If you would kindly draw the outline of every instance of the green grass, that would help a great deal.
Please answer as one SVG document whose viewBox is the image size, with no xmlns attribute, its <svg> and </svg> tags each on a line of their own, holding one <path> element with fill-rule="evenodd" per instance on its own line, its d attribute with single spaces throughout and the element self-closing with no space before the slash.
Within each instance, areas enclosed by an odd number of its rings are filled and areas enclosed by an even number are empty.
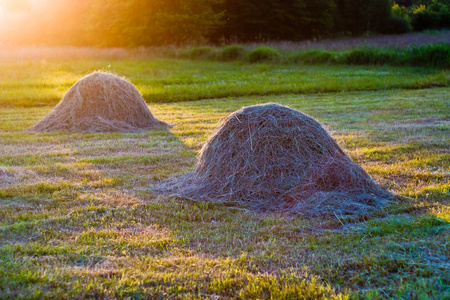
<svg viewBox="0 0 450 300">
<path fill-rule="evenodd" d="M 54 60 L 48 59 L 43 60 L 33 59 L 0 61 L 0 107 L 30 107 L 54 105 L 60 100 L 69 87 L 82 77 L 95 70 L 103 70 L 115 72 L 127 78 L 134 83 L 149 103 L 165 103 L 196 100 L 251 96 L 281 95 L 293 93 L 300 94 L 334 93 L 356 91 L 372 91 L 390 89 L 418 89 L 434 87 L 446 87 L 450 85 L 450 72 L 441 69 L 407 68 L 380 66 L 324 66 L 289 64 L 274 64 L 266 62 L 254 64 L 243 62 L 225 62 L 201 60 L 184 60 L 155 58 L 129 57 L 108 59 L 96 58 Z"/>
<path fill-rule="evenodd" d="M 141 298 L 202 299 L 206 298 L 279 299 L 383 299 L 445 299 L 450 297 L 450 208 L 449 100 L 448 72 L 440 70 L 385 67 L 321 66 L 228 63 L 201 61 L 131 58 L 122 59 L 38 60 L 1 62 L 0 119 L 0 298 Z M 391 205 L 372 217 L 346 221 L 338 218 L 307 219 L 270 213 L 263 214 L 222 205 L 192 202 L 153 194 L 148 188 L 167 177 L 193 169 L 198 151 L 223 117 L 243 106 L 274 101 L 291 106 L 312 116 L 328 127 L 331 134 L 356 162 L 360 164 L 382 185 L 394 192 L 411 198 Z M 168 131 L 162 130 L 137 133 L 73 134 L 56 133 L 34 134 L 23 131 L 47 114 L 69 86 L 84 74 L 110 65 L 110 69 L 131 79 L 151 102 L 163 101 L 172 103 L 151 103 L 150 108 L 155 116 L 176 126 Z M 204 98 L 209 100 L 176 102 Z"/>
<path fill-rule="evenodd" d="M 375 65 L 429 67 L 443 69 L 450 69 L 450 43 L 441 43 L 443 44 L 421 45 L 414 45 L 406 47 L 375 47 L 361 46 L 348 50 L 334 51 L 318 49 L 303 50 L 291 49 L 284 49 L 280 51 L 275 48 L 264 46 L 260 46 L 256 48 L 247 50 L 242 46 L 227 46 L 222 48 L 202 47 L 194 47 L 178 54 L 178 57 L 188 57 L 192 59 L 225 60 L 231 49 L 240 55 L 233 55 L 231 60 L 238 60 L 251 63 L 266 62 L 275 62 L 286 64 L 321 64 L 325 63 L 343 65 Z M 172 53 L 175 57 L 178 53 Z"/>
</svg>

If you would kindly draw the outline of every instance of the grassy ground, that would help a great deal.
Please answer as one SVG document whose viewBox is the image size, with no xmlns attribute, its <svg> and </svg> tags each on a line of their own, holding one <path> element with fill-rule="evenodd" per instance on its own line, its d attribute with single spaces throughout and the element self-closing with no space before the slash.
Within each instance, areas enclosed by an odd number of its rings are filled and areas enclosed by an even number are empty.
<svg viewBox="0 0 450 300">
<path fill-rule="evenodd" d="M 450 76 L 448 71 L 431 69 L 372 66 L 363 67 L 353 66 L 313 66 L 263 63 L 255 64 L 240 62 L 229 63 L 209 61 L 198 61 L 152 58 L 139 56 L 99 57 L 82 57 L 78 59 L 72 59 L 63 56 L 55 59 L 50 55 L 32 59 L 28 58 L 14 59 L 0 58 L 0 107 L 13 107 L 17 106 L 28 107 L 54 105 L 60 100 L 67 89 L 83 76 L 95 70 L 112 71 L 126 77 L 134 83 L 148 102 L 172 102 L 257 95 L 280 95 L 294 93 L 308 94 L 313 93 L 333 93 L 353 91 L 367 91 L 391 89 L 413 89 L 450 86 Z"/>
<path fill-rule="evenodd" d="M 2 60 L 0 66 L 0 298 L 80 297 L 183 298 L 279 298 L 355 298 L 444 299 L 450 297 L 450 225 L 449 190 L 450 168 L 449 139 L 450 120 L 449 111 L 449 71 L 379 67 L 257 65 L 179 60 L 110 57 L 91 59 L 28 59 Z M 222 205 L 198 203 L 154 195 L 148 188 L 160 180 L 193 169 L 196 153 L 216 127 L 220 119 L 243 106 L 267 102 L 277 102 L 301 110 L 325 124 L 339 144 L 380 183 L 392 191 L 411 198 L 391 205 L 371 219 L 347 221 L 338 218 L 302 219 L 270 213 L 263 214 Z M 173 129 L 139 133 L 79 134 L 48 133 L 32 134 L 23 131 L 49 112 L 68 87 L 84 74 L 103 67 L 129 77 L 148 100 L 173 102 L 165 104 L 150 103 L 151 111 L 160 119 L 177 125 Z M 174 102 L 205 98 L 214 99 L 190 102 Z"/>
</svg>

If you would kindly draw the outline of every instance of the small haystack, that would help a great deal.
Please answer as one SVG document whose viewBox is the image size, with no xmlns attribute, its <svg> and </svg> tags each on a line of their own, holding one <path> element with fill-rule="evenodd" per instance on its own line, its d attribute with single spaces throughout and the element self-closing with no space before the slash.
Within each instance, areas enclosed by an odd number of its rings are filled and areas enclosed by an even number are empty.
<svg viewBox="0 0 450 300">
<path fill-rule="evenodd" d="M 280 211 L 312 216 L 336 214 L 342 216 L 363 215 L 380 208 L 388 202 L 392 195 L 383 189 L 358 165 L 353 162 L 319 123 L 310 117 L 296 110 L 275 103 L 246 107 L 225 118 L 203 147 L 200 153 L 196 170 L 181 177 L 170 179 L 153 188 L 158 192 L 198 201 L 224 202 L 262 211 Z"/>
<path fill-rule="evenodd" d="M 113 74 L 101 72 L 94 72 L 80 80 L 71 87 L 57 106 L 45 117 L 31 128 L 30 131 L 37 132 L 61 131 L 78 132 L 125 132 L 168 127 L 169 125 L 153 117 L 141 95 L 133 84 Z"/>
</svg>

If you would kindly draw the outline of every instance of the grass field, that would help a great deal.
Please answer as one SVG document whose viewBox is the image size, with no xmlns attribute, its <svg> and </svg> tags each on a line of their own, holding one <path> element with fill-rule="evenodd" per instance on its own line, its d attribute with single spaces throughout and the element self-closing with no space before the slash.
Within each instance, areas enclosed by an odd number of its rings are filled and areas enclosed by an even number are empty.
<svg viewBox="0 0 450 300">
<path fill-rule="evenodd" d="M 258 64 L 182 60 L 109 52 L 73 58 L 69 55 L 0 57 L 0 298 L 109 298 L 204 299 L 241 298 L 246 299 L 349 298 L 450 299 L 450 152 L 450 72 L 446 70 L 381 66 L 310 66 L 262 63 Z M 271 213 L 264 214 L 225 205 L 192 202 L 153 194 L 148 188 L 166 178 L 193 169 L 196 154 L 223 117 L 243 106 L 275 101 L 309 114 L 325 125 L 339 144 L 381 184 L 389 190 L 409 198 L 393 203 L 372 217 L 349 220 L 339 218 L 307 219 Z M 34 134 L 23 131 L 48 113 L 71 85 L 84 75 L 97 69 L 110 70 L 128 78 L 139 88 L 157 118 L 176 125 L 173 129 L 134 133 L 80 134 L 55 133 Z"/>
</svg>

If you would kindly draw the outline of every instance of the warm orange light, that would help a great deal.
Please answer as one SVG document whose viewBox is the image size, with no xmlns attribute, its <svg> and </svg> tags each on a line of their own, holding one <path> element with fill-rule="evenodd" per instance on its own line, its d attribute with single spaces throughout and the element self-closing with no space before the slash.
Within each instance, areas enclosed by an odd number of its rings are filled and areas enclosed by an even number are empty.
<svg viewBox="0 0 450 300">
<path fill-rule="evenodd" d="M 31 12 L 31 3 L 27 0 L 0 0 L 0 42 L 8 42 L 19 35 L 23 33 L 21 29 L 22 25 L 26 24 L 27 17 Z"/>
<path fill-rule="evenodd" d="M 86 3 L 91 0 L 0 0 L 0 44 L 32 44 L 36 45 L 45 44 L 61 45 L 68 44 L 78 44 L 76 39 L 81 36 L 84 29 L 84 23 L 81 19 L 86 15 Z"/>
<path fill-rule="evenodd" d="M 31 2 L 28 0 L 0 0 L 0 5 L 4 10 L 14 12 L 20 12 L 30 10 L 31 6 Z"/>
</svg>

